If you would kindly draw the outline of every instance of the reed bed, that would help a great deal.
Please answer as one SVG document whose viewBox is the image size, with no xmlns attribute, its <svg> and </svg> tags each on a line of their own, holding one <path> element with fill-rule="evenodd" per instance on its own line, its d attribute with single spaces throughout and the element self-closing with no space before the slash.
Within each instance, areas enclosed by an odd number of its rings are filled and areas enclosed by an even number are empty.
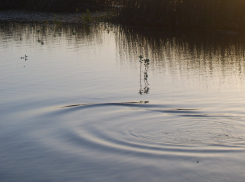
<svg viewBox="0 0 245 182">
<path fill-rule="evenodd" d="M 204 28 L 211 29 L 209 28 L 219 29 L 236 30 L 245 28 L 245 0 L 118 0 L 117 3 L 120 4 L 118 11 L 118 21 L 128 24 L 132 25 L 153 26 L 175 27 L 196 28 Z"/>
<path fill-rule="evenodd" d="M 0 10 L 14 10 L 18 9 L 36 11 L 66 12 L 72 12 L 85 11 L 86 9 L 93 10 L 103 10 L 107 8 L 109 8 L 110 5 L 109 0 L 1 0 L 0 3 Z"/>
<path fill-rule="evenodd" d="M 98 10 L 113 9 L 117 16 L 116 21 L 124 24 L 138 26 L 170 27 L 217 29 L 223 29 L 227 30 L 238 31 L 245 28 L 245 0 L 0 0 L 0 9 L 23 9 L 27 10 L 71 12 L 90 10 Z"/>
</svg>

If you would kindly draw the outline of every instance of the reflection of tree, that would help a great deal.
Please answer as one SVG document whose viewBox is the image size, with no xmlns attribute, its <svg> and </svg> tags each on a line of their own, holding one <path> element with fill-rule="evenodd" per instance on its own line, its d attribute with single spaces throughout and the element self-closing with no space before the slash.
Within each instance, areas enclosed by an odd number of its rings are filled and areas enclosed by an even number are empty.
<svg viewBox="0 0 245 182">
<path fill-rule="evenodd" d="M 143 56 L 139 56 L 140 60 L 140 88 L 139 93 L 140 95 L 145 94 L 149 94 L 149 89 L 151 89 L 147 86 L 149 85 L 148 82 L 148 73 L 147 73 L 149 65 L 149 59 L 143 59 Z M 144 68 L 145 68 L 143 71 L 143 77 L 145 86 L 142 90 L 142 64 L 144 64 Z"/>
</svg>

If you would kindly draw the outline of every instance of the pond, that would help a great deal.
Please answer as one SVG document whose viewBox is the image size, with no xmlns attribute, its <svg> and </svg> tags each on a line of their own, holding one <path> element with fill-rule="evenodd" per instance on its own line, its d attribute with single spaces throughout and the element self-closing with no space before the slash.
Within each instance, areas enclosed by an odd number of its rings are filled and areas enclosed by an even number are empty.
<svg viewBox="0 0 245 182">
<path fill-rule="evenodd" d="M 87 26 L 69 25 L 58 27 L 47 24 L 8 22 L 0 22 L 0 29 L 0 97 L 0 182 L 26 181 L 58 181 L 114 182 L 137 181 L 141 182 L 178 181 L 186 182 L 207 181 L 245 181 L 245 116 L 244 112 L 245 96 L 245 36 L 240 34 L 230 34 L 223 32 L 201 31 L 191 31 L 126 27 L 104 23 Z M 139 56 L 143 56 L 140 63 Z"/>
</svg>

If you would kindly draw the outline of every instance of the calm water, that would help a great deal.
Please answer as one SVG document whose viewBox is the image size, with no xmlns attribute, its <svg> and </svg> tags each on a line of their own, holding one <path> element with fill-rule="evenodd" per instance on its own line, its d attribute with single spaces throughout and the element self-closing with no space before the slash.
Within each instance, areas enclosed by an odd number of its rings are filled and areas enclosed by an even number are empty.
<svg viewBox="0 0 245 182">
<path fill-rule="evenodd" d="M 144 182 L 176 182 L 217 181 L 228 182 L 232 181 L 243 182 L 245 178 L 245 116 L 244 112 L 245 98 L 245 37 L 241 35 L 232 35 L 219 32 L 189 32 L 165 30 L 138 29 L 102 24 L 81 27 L 69 25 L 58 29 L 50 25 L 23 24 L 17 23 L 0 23 L 0 167 L 0 182 L 54 181 L 115 182 L 135 181 Z M 139 54 L 150 59 L 149 68 L 139 61 Z"/>
</svg>

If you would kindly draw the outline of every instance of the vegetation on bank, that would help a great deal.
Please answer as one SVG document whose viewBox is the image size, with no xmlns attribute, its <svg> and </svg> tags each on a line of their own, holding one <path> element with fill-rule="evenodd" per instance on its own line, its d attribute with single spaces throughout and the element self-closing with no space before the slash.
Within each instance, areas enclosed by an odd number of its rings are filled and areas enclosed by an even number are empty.
<svg viewBox="0 0 245 182">
<path fill-rule="evenodd" d="M 38 11 L 67 12 L 71 12 L 86 11 L 86 9 L 95 10 L 103 10 L 107 8 L 109 8 L 110 4 L 108 0 L 1 0 L 0 3 L 0 10 L 15 10 L 19 9 L 23 10 Z"/>
<path fill-rule="evenodd" d="M 133 25 L 154 26 L 175 27 L 194 28 L 221 29 L 236 30 L 245 28 L 245 0 L 149 0 L 119 0 L 122 7 L 120 10 L 119 17 L 118 17 L 121 22 Z"/>
<path fill-rule="evenodd" d="M 21 9 L 30 10 L 53 11 L 69 12 L 84 11 L 88 9 L 91 11 L 96 10 L 108 10 L 113 11 L 116 16 L 115 20 L 123 24 L 138 26 L 170 27 L 187 28 L 223 29 L 228 30 L 237 31 L 245 29 L 245 0 L 2 0 L 0 3 L 0 9 Z"/>
</svg>

